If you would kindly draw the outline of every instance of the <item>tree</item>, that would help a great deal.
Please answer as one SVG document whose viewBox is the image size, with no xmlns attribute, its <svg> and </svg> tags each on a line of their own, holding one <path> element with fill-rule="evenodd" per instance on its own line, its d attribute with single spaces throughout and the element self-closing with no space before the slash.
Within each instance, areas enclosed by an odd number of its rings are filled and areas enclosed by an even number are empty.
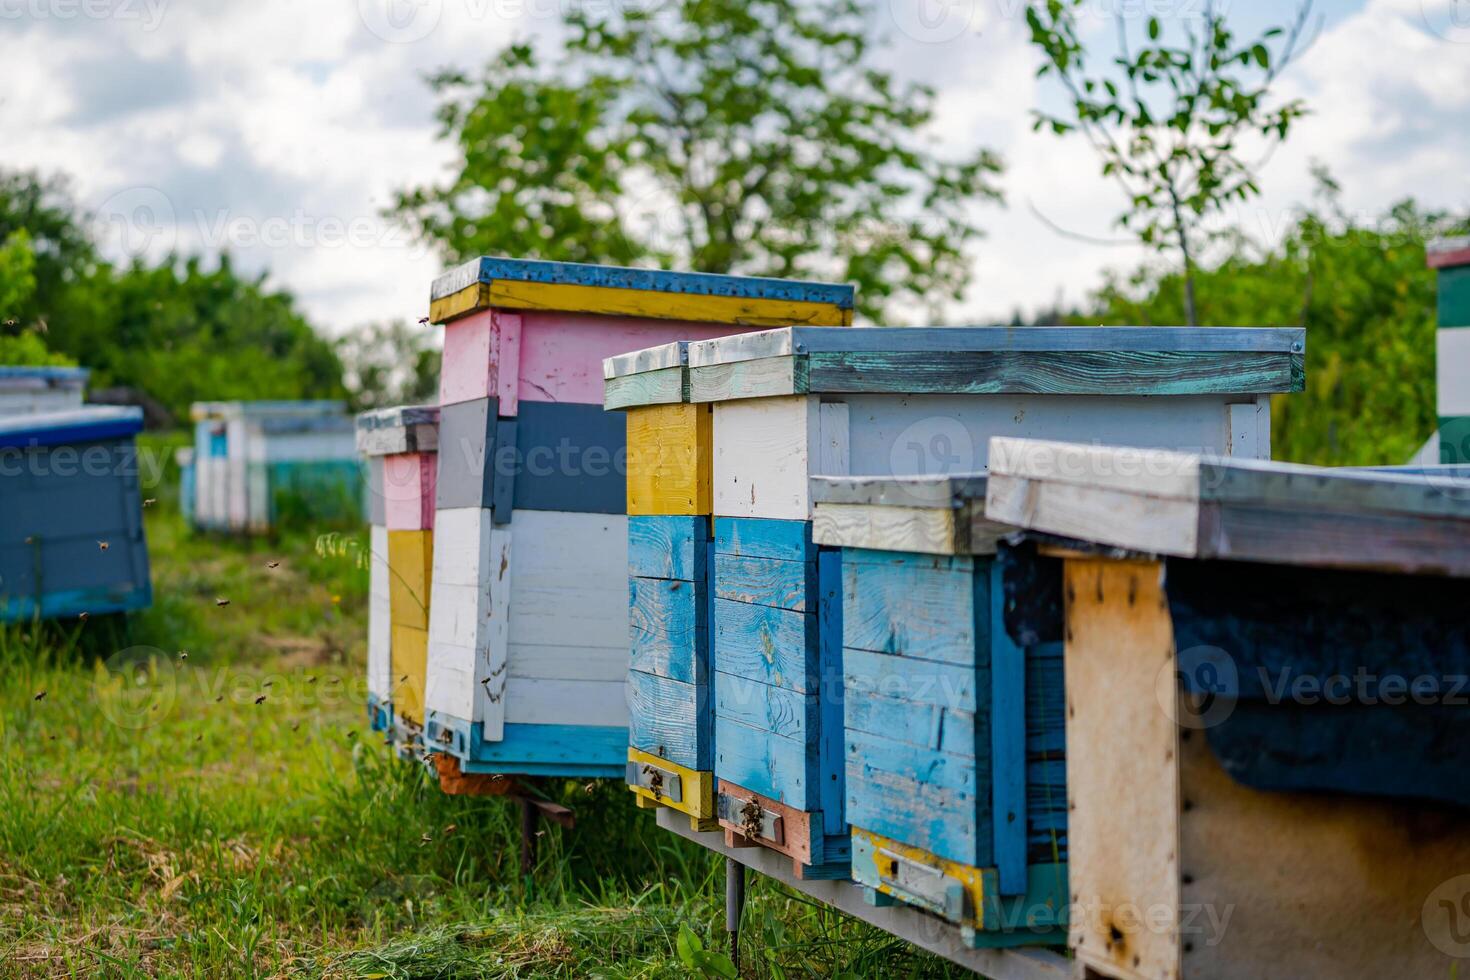
<svg viewBox="0 0 1470 980">
<path fill-rule="evenodd" d="M 568 16 L 569 39 L 548 66 L 525 44 L 502 50 L 477 77 L 447 71 L 430 79 L 440 98 L 441 137 L 457 143 L 461 156 L 452 181 L 400 193 L 393 212 L 455 260 L 488 253 L 554 259 L 684 267 L 706 272 L 845 279 L 858 285 L 862 313 L 877 320 L 893 298 L 911 296 L 934 308 L 961 294 L 971 272 L 964 248 L 980 234 L 969 213 L 976 201 L 998 200 L 999 159 L 983 149 L 951 161 L 932 153 L 920 133 L 933 119 L 934 93 L 927 87 L 901 84 L 871 64 L 867 0 L 671 0 L 655 5 L 582 5 Z"/>
<path fill-rule="evenodd" d="M 388 406 L 432 403 L 437 401 L 440 359 L 430 340 L 434 333 L 401 321 L 372 325 L 345 335 L 336 341 L 336 351 L 345 368 L 345 382 L 351 407 L 357 411 Z"/>
<path fill-rule="evenodd" d="M 138 388 L 162 404 L 178 418 L 186 418 L 189 406 L 195 400 L 343 398 L 342 367 L 330 342 L 319 336 L 295 307 L 293 296 L 266 288 L 263 275 L 249 279 L 238 274 L 226 254 L 209 270 L 197 256 L 184 259 L 171 256 L 155 267 L 137 261 L 121 270 L 101 262 L 66 291 L 50 315 L 49 341 L 93 371 L 91 383 L 98 388 L 119 385 Z"/>
<path fill-rule="evenodd" d="M 1221 326 L 1302 326 L 1307 328 L 1306 391 L 1273 399 L 1273 454 L 1276 458 L 1319 465 L 1394 464 L 1404 463 L 1435 429 L 1436 284 L 1434 271 L 1426 268 L 1424 242 L 1440 233 L 1455 233 L 1458 227 L 1408 201 L 1395 206 L 1375 224 L 1353 221 L 1330 202 L 1302 213 L 1278 247 L 1264 249 L 1238 235 L 1228 256 L 1211 268 L 1196 269 L 1199 308 L 1206 323 Z M 1181 270 L 1163 274 L 1146 267 L 1127 277 L 1114 277 L 1094 298 L 1095 310 L 1076 322 L 1109 325 L 1178 323 L 1182 312 Z"/>
<path fill-rule="evenodd" d="M 1036 111 L 1034 128 L 1048 127 L 1059 136 L 1080 130 L 1101 158 L 1103 176 L 1116 178 L 1128 197 L 1128 206 L 1117 221 L 1150 249 L 1179 252 L 1185 322 L 1198 325 L 1195 272 L 1204 246 L 1214 238 L 1203 225 L 1232 202 L 1243 202 L 1260 193 L 1255 175 L 1261 163 L 1247 162 L 1241 144 L 1247 138 L 1258 138 L 1268 156 L 1307 110 L 1299 99 L 1273 107 L 1267 103 L 1271 84 L 1296 55 L 1312 8 L 1310 0 L 1303 2 L 1289 28 L 1270 28 L 1255 40 L 1239 43 L 1211 0 L 1207 0 L 1198 26 L 1181 25 L 1185 44 L 1166 44 L 1159 19 L 1153 16 L 1146 21 L 1147 41 L 1134 49 L 1123 12 L 1116 15 L 1117 53 L 1112 74 L 1090 74 L 1076 14 L 1086 0 L 1038 0 L 1026 8 L 1031 38 L 1044 57 L 1037 75 L 1057 77 L 1071 102 L 1067 116 Z"/>
<path fill-rule="evenodd" d="M 97 260 L 95 248 L 72 197 L 68 179 L 59 176 L 45 177 L 34 171 L 0 171 L 0 244 L 12 240 L 18 233 L 24 234 L 31 257 L 29 274 L 33 286 L 24 302 L 6 304 L 3 316 L 25 324 L 44 323 L 44 313 L 67 286 L 88 270 Z"/>
</svg>

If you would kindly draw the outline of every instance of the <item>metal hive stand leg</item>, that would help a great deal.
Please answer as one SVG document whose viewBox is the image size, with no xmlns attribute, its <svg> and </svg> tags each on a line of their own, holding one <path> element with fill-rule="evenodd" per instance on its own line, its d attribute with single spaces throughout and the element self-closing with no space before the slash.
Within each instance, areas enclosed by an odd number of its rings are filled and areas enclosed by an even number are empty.
<svg viewBox="0 0 1470 980">
<path fill-rule="evenodd" d="M 746 870 L 744 865 L 732 857 L 726 857 L 726 930 L 729 936 L 732 963 L 738 973 L 740 965 L 739 942 L 739 929 L 745 900 Z"/>
</svg>

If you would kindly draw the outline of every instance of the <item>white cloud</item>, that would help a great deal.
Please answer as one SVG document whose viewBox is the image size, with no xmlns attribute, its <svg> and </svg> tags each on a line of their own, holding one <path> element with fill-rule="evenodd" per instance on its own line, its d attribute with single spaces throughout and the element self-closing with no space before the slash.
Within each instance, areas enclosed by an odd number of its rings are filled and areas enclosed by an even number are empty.
<svg viewBox="0 0 1470 980">
<path fill-rule="evenodd" d="M 67 170 L 87 206 L 120 201 L 126 214 L 171 224 L 118 228 L 114 248 L 229 248 L 244 268 L 268 270 L 271 283 L 296 292 L 312 319 L 338 332 L 372 319 L 421 316 L 439 259 L 407 243 L 379 214 L 396 189 L 440 178 L 453 153 L 434 139 L 433 102 L 421 75 L 446 65 L 475 68 L 512 37 L 553 34 L 566 0 L 258 0 L 193 0 L 149 7 L 137 0 L 138 17 L 0 20 L 0 62 L 6 65 L 6 89 L 0 96 L 0 131 L 6 132 L 6 165 Z M 933 84 L 940 92 L 933 138 L 949 152 L 987 145 L 1005 156 L 1008 207 L 976 206 L 988 236 L 976 249 L 976 283 L 955 316 L 990 318 L 1081 297 L 1100 282 L 1103 269 L 1132 265 L 1144 253 L 1059 234 L 1031 210 L 1086 239 L 1117 239 L 1112 219 L 1124 201 L 1083 142 L 1031 132 L 1031 110 L 1054 92 L 1037 79 L 1019 0 L 880 0 L 879 15 L 894 43 L 879 56 L 901 76 Z M 1440 206 L 1469 206 L 1470 45 L 1456 42 L 1449 0 L 1369 0 L 1359 11 L 1335 18 L 1331 27 L 1282 81 L 1282 92 L 1308 98 L 1315 112 L 1263 172 L 1264 199 L 1242 217 L 1267 228 L 1310 193 L 1308 160 L 1325 159 L 1344 184 L 1348 206 L 1372 212 L 1409 193 Z"/>
</svg>

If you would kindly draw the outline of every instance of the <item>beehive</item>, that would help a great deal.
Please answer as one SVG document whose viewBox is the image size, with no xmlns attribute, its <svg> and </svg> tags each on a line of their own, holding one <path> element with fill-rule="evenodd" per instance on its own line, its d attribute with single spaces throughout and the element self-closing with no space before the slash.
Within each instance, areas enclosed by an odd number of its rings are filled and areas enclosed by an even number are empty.
<svg viewBox="0 0 1470 980">
<path fill-rule="evenodd" d="M 812 479 L 815 541 L 841 549 L 844 699 L 845 815 L 852 828 L 852 876 L 876 902 L 896 900 L 921 907 L 962 927 L 971 943 L 992 946 L 1063 942 L 1067 907 L 1062 652 L 1059 642 L 1018 645 L 1006 632 L 1003 620 L 1004 593 L 994 556 L 998 538 L 1011 529 L 984 520 L 985 476 L 818 478 Z"/>
<path fill-rule="evenodd" d="M 45 411 L 0 417 L 0 581 L 0 621 L 70 617 L 140 609 L 152 603 L 149 567 L 142 520 L 136 435 L 143 427 L 141 409 L 92 406 L 60 411 Z"/>
<path fill-rule="evenodd" d="M 993 441 L 986 516 L 1033 529 L 1042 541 L 1009 554 L 1007 577 L 1034 583 L 1008 612 L 1018 628 L 1065 641 L 1072 948 L 1087 975 L 1123 978 L 1273 976 L 1449 976 L 1470 949 L 1460 916 L 1470 895 L 1470 827 L 1463 818 L 1470 740 L 1464 739 L 1464 678 L 1470 674 L 1470 637 L 1463 612 L 1470 594 L 1470 482 L 1432 470 L 1407 473 L 1341 471 L 1203 456 L 1018 440 Z"/>
<path fill-rule="evenodd" d="M 431 319 L 445 324 L 441 424 L 427 700 L 429 745 L 458 758 L 461 771 L 543 775 L 622 775 L 628 751 L 629 540 L 625 417 L 603 411 L 603 359 L 629 349 L 681 339 L 713 337 L 775 323 L 845 323 L 851 319 L 851 289 L 817 284 L 485 258 L 447 274 L 432 287 Z"/>
<path fill-rule="evenodd" d="M 389 732 L 395 741 L 405 746 L 421 741 L 427 668 L 427 648 L 439 411 L 437 405 L 386 408 L 360 414 L 356 421 L 356 447 L 367 460 L 368 478 L 370 605 L 367 688 L 369 717 L 374 729 Z"/>
<path fill-rule="evenodd" d="M 345 523 L 355 520 L 361 509 L 361 480 L 353 439 L 353 424 L 340 402 L 326 401 L 195 402 L 190 412 L 195 422 L 193 515 L 197 528 L 246 533 L 267 533 L 285 518 Z"/>
<path fill-rule="evenodd" d="M 84 387 L 90 372 L 83 368 L 63 367 L 0 366 L 0 417 L 74 410 L 82 406 Z"/>
<path fill-rule="evenodd" d="M 1203 446 L 1252 458 L 1269 452 L 1269 394 L 1301 388 L 1304 335 L 1298 330 L 995 328 L 828 331 L 793 328 L 691 344 L 688 352 L 690 401 L 712 404 L 712 503 L 714 514 L 712 661 L 717 810 L 731 838 L 763 844 L 793 856 L 802 877 L 846 877 L 850 868 L 845 776 L 851 769 L 842 735 L 845 620 L 840 552 L 812 535 L 811 477 L 953 473 L 985 468 L 988 439 L 996 433 L 1057 433 L 1146 445 Z M 1025 887 L 1008 873 L 1005 888 Z"/>
<path fill-rule="evenodd" d="M 1437 398 L 1439 461 L 1445 464 L 1470 464 L 1470 237 L 1433 243 L 1428 250 L 1429 265 L 1438 270 Z"/>
</svg>

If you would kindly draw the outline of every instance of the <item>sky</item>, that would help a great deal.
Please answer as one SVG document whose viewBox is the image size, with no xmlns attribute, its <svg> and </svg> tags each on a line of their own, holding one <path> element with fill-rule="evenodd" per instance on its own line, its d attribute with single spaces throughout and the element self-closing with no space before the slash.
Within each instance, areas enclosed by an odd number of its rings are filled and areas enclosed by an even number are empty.
<svg viewBox="0 0 1470 980">
<path fill-rule="evenodd" d="M 430 281 L 445 263 L 380 213 L 397 189 L 443 180 L 455 157 L 436 136 L 434 101 L 422 75 L 443 67 L 476 68 L 511 39 L 553 41 L 567 4 L 652 3 L 648 0 L 0 0 L 0 166 L 68 174 L 110 257 L 228 250 L 239 266 L 296 295 L 311 320 L 333 335 L 389 318 L 416 320 L 426 312 Z M 1033 110 L 1058 104 L 1056 83 L 1034 77 L 1039 60 L 1027 42 L 1023 0 L 876 0 L 875 28 L 887 41 L 875 60 L 902 78 L 926 82 L 940 93 L 931 138 L 938 153 L 961 153 L 985 145 L 1004 157 L 1006 206 L 976 205 L 975 216 L 987 236 L 974 249 L 974 279 L 965 300 L 948 311 L 950 321 L 983 323 L 1082 299 L 1112 269 L 1128 269 L 1147 257 L 1114 226 L 1124 200 L 1082 140 L 1032 132 Z M 1470 211 L 1470 0 L 1318 0 L 1310 45 L 1276 84 L 1280 98 L 1305 98 L 1313 112 L 1261 170 L 1262 197 L 1227 218 L 1268 244 L 1312 194 L 1311 162 L 1320 159 L 1342 185 L 1344 206 L 1368 220 L 1409 195 L 1432 207 Z M 1098 52 L 1111 48 L 1116 15 L 1138 32 L 1150 14 L 1171 26 L 1199 16 L 1206 0 L 1089 0 L 1083 28 Z M 1281 0 L 1216 0 L 1239 34 L 1260 30 L 1290 13 Z"/>
</svg>

